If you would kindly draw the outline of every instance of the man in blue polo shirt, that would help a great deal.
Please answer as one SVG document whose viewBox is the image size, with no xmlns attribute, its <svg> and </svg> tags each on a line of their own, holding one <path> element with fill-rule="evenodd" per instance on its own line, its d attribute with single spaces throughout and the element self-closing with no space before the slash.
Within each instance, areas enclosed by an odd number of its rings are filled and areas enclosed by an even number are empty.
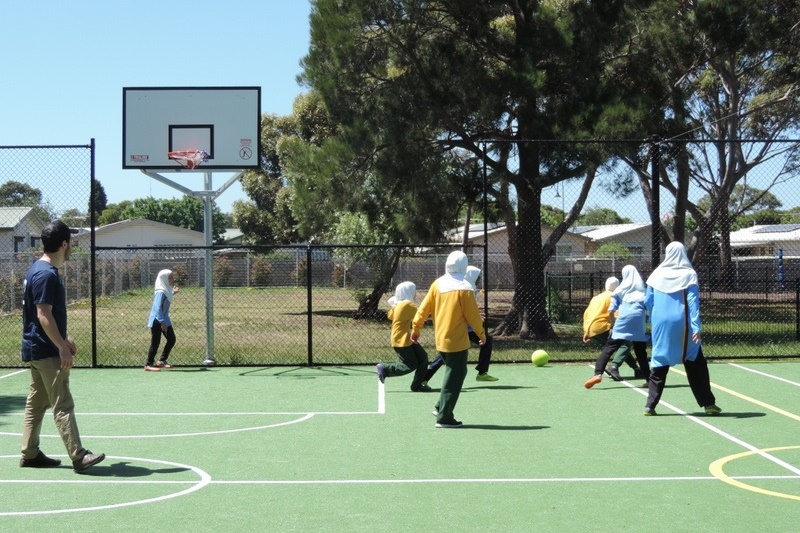
<svg viewBox="0 0 800 533">
<path fill-rule="evenodd" d="M 55 423 L 72 462 L 74 471 L 80 473 L 105 459 L 105 454 L 93 454 L 82 446 L 74 411 L 74 403 L 69 386 L 69 375 L 77 349 L 73 339 L 67 335 L 66 293 L 58 270 L 70 256 L 71 250 L 70 240 L 72 233 L 77 233 L 61 221 L 57 220 L 47 224 L 42 230 L 41 237 L 44 253 L 28 270 L 23 286 L 23 313 L 22 360 L 30 365 L 31 377 L 30 388 L 25 407 L 20 466 L 39 468 L 56 467 L 62 464 L 60 460 L 47 457 L 39 448 L 42 420 L 47 409 L 52 408 Z"/>
</svg>

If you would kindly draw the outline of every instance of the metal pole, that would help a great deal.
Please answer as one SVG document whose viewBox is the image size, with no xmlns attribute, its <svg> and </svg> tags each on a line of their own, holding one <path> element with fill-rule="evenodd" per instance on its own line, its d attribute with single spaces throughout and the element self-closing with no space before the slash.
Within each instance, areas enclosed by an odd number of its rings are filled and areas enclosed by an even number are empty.
<svg viewBox="0 0 800 533">
<path fill-rule="evenodd" d="M 204 190 L 208 193 L 203 195 L 204 211 L 205 262 L 205 274 L 204 278 L 205 284 L 206 308 L 206 346 L 204 366 L 214 366 L 216 362 L 214 355 L 214 340 L 213 285 L 213 252 L 212 248 L 213 242 L 213 201 L 210 192 L 212 189 L 212 172 L 204 172 Z"/>
<path fill-rule="evenodd" d="M 90 247 L 91 283 L 91 322 L 92 326 L 91 345 L 91 367 L 97 367 L 97 328 L 96 305 L 97 300 L 96 295 L 96 252 L 95 248 L 96 244 L 95 239 L 96 215 L 94 207 L 95 203 L 96 188 L 95 179 L 95 140 L 93 137 L 90 142 L 90 177 L 91 181 L 90 186 Z"/>
</svg>

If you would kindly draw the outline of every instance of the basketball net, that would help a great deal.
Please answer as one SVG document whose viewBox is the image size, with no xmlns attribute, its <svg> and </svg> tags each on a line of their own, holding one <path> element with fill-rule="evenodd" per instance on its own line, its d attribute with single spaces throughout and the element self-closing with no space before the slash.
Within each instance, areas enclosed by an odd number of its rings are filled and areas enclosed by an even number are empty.
<svg viewBox="0 0 800 533">
<path fill-rule="evenodd" d="M 182 151 L 174 151 L 168 152 L 168 158 L 175 161 L 185 168 L 190 169 L 194 169 L 208 161 L 208 153 L 203 150 L 184 150 Z"/>
</svg>

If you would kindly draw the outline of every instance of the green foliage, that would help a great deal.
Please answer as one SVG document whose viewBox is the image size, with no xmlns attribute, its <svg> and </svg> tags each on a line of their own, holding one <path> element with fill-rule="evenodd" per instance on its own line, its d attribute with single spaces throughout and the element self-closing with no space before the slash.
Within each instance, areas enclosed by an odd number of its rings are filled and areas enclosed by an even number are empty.
<svg viewBox="0 0 800 533">
<path fill-rule="evenodd" d="M 269 285 L 271 278 L 272 265 L 270 260 L 266 257 L 262 255 L 258 255 L 251 260 L 250 269 L 251 285 L 259 287 L 265 287 Z"/>
<path fill-rule="evenodd" d="M 213 264 L 212 281 L 214 286 L 219 287 L 227 286 L 233 271 L 233 267 L 229 258 L 223 256 L 219 256 L 213 258 Z"/>
<path fill-rule="evenodd" d="M 588 226 L 632 223 L 630 218 L 620 216 L 615 210 L 608 208 L 602 208 L 596 207 L 588 210 L 578 218 L 577 225 Z"/>
<path fill-rule="evenodd" d="M 34 188 L 27 184 L 12 180 L 9 180 L 0 186 L 0 206 L 5 207 L 31 207 L 44 224 L 56 218 L 54 210 L 47 202 L 43 201 L 43 195 L 40 189 Z"/>
<path fill-rule="evenodd" d="M 104 188 L 98 180 L 94 179 L 92 181 L 93 190 L 87 207 L 87 211 L 90 215 L 93 211 L 98 218 L 108 206 L 107 196 Z"/>
<path fill-rule="evenodd" d="M 126 220 L 142 218 L 196 231 L 203 232 L 205 215 L 203 202 L 191 196 L 184 196 L 178 199 L 156 199 L 151 197 L 122 202 L 118 204 L 110 204 L 100 217 L 100 224 L 106 224 Z M 215 242 L 219 242 L 225 230 L 225 220 L 221 210 L 214 204 L 212 210 L 212 238 Z"/>
<path fill-rule="evenodd" d="M 186 263 L 175 263 L 170 269 L 173 273 L 174 282 L 180 286 L 185 285 L 188 280 L 188 267 Z"/>
<path fill-rule="evenodd" d="M 633 258 L 633 254 L 628 248 L 617 242 L 609 242 L 600 246 L 595 253 L 595 257 L 603 259 L 612 259 L 612 258 L 623 261 L 629 261 Z"/>
</svg>

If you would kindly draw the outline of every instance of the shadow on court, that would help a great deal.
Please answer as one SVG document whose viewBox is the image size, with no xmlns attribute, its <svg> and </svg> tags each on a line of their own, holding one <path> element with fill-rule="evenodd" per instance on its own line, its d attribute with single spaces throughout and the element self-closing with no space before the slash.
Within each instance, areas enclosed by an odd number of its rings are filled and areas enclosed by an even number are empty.
<svg viewBox="0 0 800 533">
<path fill-rule="evenodd" d="M 177 467 L 159 468 L 154 469 L 145 467 L 131 465 L 129 462 L 123 461 L 107 465 L 102 464 L 95 466 L 84 473 L 97 477 L 135 478 L 140 477 L 145 477 L 158 474 L 170 474 L 190 472 L 190 469 Z"/>
<path fill-rule="evenodd" d="M 485 424 L 465 424 L 459 429 L 474 429 L 498 431 L 528 431 L 550 429 L 550 426 L 535 426 L 513 425 L 503 426 L 505 425 Z"/>
</svg>

